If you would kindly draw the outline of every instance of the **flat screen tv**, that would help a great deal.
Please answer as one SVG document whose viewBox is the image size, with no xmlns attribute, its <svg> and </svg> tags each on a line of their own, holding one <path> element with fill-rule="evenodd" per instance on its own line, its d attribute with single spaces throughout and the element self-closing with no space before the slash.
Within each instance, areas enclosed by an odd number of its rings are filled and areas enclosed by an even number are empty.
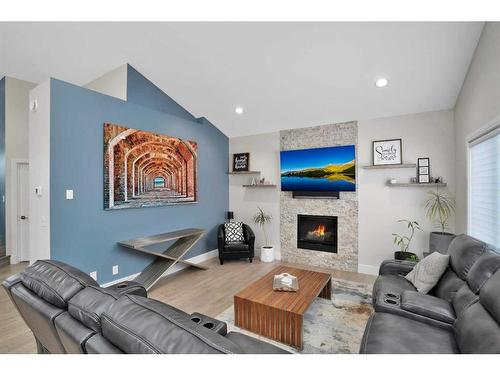
<svg viewBox="0 0 500 375">
<path fill-rule="evenodd" d="M 284 151 L 280 152 L 281 186 L 281 191 L 315 191 L 319 192 L 336 191 L 356 191 L 355 160 L 355 145 L 342 146 Z"/>
</svg>

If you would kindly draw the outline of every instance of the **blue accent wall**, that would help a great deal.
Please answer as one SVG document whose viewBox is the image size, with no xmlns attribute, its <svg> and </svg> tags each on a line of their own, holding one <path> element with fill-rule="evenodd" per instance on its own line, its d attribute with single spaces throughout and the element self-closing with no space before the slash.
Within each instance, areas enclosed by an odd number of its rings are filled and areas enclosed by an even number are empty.
<svg viewBox="0 0 500 375">
<path fill-rule="evenodd" d="M 196 121 L 195 117 L 166 94 L 160 89 L 131 66 L 127 63 L 127 101 L 131 102 L 173 115 L 187 120 Z"/>
<path fill-rule="evenodd" d="M 51 117 L 50 154 L 51 181 L 51 258 L 66 262 L 87 272 L 97 270 L 99 283 L 104 283 L 139 272 L 155 258 L 117 246 L 118 241 L 191 227 L 205 228 L 209 233 L 188 253 L 189 258 L 217 248 L 216 234 L 217 226 L 224 221 L 224 215 L 229 206 L 228 187 L 228 138 L 205 119 L 200 122 L 169 114 L 129 102 L 124 101 L 60 81 L 51 79 Z M 191 140 L 198 142 L 198 203 L 149 208 L 143 208 L 105 211 L 103 207 L 103 125 L 106 122 Z M 65 189 L 74 189 L 74 200 L 65 200 Z M 112 276 L 112 265 L 120 265 L 119 275 Z"/>
<path fill-rule="evenodd" d="M 5 203 L 2 198 L 5 194 L 5 168 L 6 170 L 5 161 L 5 106 L 5 84 L 6 80 L 5 77 L 0 80 L 0 256 L 5 255 L 6 222 L 5 219 Z"/>
</svg>

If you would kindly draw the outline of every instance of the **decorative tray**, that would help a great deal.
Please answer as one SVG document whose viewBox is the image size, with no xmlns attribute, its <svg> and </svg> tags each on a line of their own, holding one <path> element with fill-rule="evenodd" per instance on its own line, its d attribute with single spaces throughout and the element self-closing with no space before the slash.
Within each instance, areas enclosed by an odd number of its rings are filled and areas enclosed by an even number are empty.
<svg viewBox="0 0 500 375">
<path fill-rule="evenodd" d="M 287 273 L 281 273 L 283 274 L 275 275 L 274 278 L 273 285 L 273 289 L 276 291 L 280 291 L 295 292 L 299 289 L 298 278 L 294 276 Z"/>
</svg>

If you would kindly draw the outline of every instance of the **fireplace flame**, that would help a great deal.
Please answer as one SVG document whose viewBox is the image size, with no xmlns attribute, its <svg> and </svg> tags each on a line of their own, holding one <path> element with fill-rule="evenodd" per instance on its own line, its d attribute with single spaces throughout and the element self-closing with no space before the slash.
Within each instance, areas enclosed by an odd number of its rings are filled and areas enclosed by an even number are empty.
<svg viewBox="0 0 500 375">
<path fill-rule="evenodd" d="M 311 232 L 316 236 L 325 236 L 326 226 L 322 224 L 320 224 Z"/>
</svg>

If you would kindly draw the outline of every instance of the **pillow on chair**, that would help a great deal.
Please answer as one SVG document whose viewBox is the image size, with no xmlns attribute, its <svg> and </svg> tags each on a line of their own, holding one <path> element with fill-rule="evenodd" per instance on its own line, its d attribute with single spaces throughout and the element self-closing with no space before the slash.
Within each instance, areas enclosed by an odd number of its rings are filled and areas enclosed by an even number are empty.
<svg viewBox="0 0 500 375">
<path fill-rule="evenodd" d="M 243 226 L 243 222 L 229 222 L 224 224 L 225 240 L 226 243 L 239 243 L 244 242 Z"/>
<path fill-rule="evenodd" d="M 448 267 L 450 256 L 441 254 L 438 252 L 434 252 L 429 255 L 417 263 L 413 270 L 404 277 L 413 284 L 419 292 L 426 294 L 436 285 L 441 277 Z"/>
</svg>

